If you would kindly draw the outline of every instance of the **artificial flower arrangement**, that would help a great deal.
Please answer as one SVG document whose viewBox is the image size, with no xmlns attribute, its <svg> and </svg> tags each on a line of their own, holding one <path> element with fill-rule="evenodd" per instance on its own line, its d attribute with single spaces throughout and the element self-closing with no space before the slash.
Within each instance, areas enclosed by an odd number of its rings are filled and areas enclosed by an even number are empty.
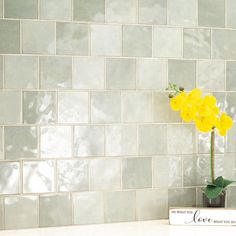
<svg viewBox="0 0 236 236">
<path fill-rule="evenodd" d="M 215 159 L 214 153 L 215 139 L 215 132 L 217 131 L 219 135 L 224 136 L 227 134 L 228 130 L 232 128 L 233 122 L 230 116 L 228 116 L 225 112 L 221 111 L 217 105 L 217 99 L 212 95 L 207 95 L 203 96 L 201 90 L 197 88 L 194 89 L 188 93 L 186 93 L 183 87 L 179 87 L 174 84 L 169 84 L 167 90 L 171 90 L 171 93 L 169 95 L 170 101 L 170 105 L 172 110 L 180 112 L 180 116 L 184 122 L 194 122 L 198 131 L 205 132 L 211 132 L 211 142 L 210 165 L 210 172 L 211 180 L 203 190 L 204 197 L 210 201 L 218 198 L 224 195 L 225 197 L 225 190 L 227 186 L 234 182 L 230 180 L 226 179 L 221 176 L 215 178 L 215 165 L 214 167 Z M 206 206 L 212 206 L 207 204 Z"/>
</svg>

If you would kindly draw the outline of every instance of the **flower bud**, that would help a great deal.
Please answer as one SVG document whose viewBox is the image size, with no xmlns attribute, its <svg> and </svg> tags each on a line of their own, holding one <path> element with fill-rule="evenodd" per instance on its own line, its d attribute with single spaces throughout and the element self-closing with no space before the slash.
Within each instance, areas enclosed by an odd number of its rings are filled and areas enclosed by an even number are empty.
<svg viewBox="0 0 236 236">
<path fill-rule="evenodd" d="M 184 88 L 183 87 L 179 87 L 180 92 L 181 91 L 184 91 Z"/>
<path fill-rule="evenodd" d="M 173 94 L 168 94 L 170 95 L 167 97 L 172 98 L 174 97 Z"/>
</svg>

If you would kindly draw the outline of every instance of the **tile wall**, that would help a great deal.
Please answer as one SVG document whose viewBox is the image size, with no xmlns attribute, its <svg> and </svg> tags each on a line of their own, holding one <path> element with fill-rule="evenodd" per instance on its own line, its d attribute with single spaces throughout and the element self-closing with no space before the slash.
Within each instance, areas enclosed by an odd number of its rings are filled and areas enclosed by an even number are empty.
<svg viewBox="0 0 236 236">
<path fill-rule="evenodd" d="M 208 92 L 212 92 L 218 97 L 220 107 L 226 111 L 236 120 L 236 0 L 230 0 L 0 0 L 0 181 L 0 229 L 9 229 L 116 222 L 140 220 L 164 219 L 168 217 L 168 206 L 192 206 L 201 204 L 201 187 L 209 177 L 209 135 L 197 133 L 192 124 L 183 124 L 176 113 L 170 111 L 166 90 L 168 82 L 180 84 L 189 90 L 197 86 Z M 216 159 L 217 173 L 236 180 L 236 125 L 226 138 L 217 137 L 216 144 L 217 155 Z M 231 187 L 228 192 L 228 206 L 235 207 L 236 188 Z"/>
</svg>

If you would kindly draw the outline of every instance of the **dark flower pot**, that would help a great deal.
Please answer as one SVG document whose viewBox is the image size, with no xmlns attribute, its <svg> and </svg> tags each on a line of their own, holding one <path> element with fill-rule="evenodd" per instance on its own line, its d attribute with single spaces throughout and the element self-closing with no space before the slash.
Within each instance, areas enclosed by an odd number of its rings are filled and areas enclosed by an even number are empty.
<svg viewBox="0 0 236 236">
<path fill-rule="evenodd" d="M 211 199 L 207 198 L 205 194 L 203 194 L 203 207 L 216 208 L 224 208 L 225 206 L 226 195 L 225 190 L 221 195 L 216 198 Z"/>
</svg>

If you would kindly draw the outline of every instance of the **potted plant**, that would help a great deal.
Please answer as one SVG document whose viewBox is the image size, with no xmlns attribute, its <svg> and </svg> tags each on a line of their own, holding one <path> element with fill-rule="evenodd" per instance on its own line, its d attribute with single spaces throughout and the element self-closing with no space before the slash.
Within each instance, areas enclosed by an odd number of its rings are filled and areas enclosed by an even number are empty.
<svg viewBox="0 0 236 236">
<path fill-rule="evenodd" d="M 170 101 L 170 105 L 172 109 L 179 112 L 181 117 L 184 122 L 194 122 L 198 131 L 203 132 L 210 132 L 211 136 L 210 141 L 211 145 L 210 152 L 210 175 L 211 179 L 203 189 L 203 207 L 225 207 L 225 203 L 226 193 L 225 191 L 227 186 L 234 182 L 225 178 L 221 176 L 215 178 L 215 132 L 219 132 L 219 135 L 224 136 L 227 134 L 228 130 L 232 128 L 233 122 L 231 118 L 225 112 L 221 111 L 217 105 L 217 99 L 212 95 L 207 95 L 203 96 L 201 90 L 197 88 L 194 89 L 188 93 L 186 93 L 183 87 L 179 87 L 175 84 L 169 84 L 169 87 L 166 89 L 171 91 L 169 95 Z"/>
</svg>

